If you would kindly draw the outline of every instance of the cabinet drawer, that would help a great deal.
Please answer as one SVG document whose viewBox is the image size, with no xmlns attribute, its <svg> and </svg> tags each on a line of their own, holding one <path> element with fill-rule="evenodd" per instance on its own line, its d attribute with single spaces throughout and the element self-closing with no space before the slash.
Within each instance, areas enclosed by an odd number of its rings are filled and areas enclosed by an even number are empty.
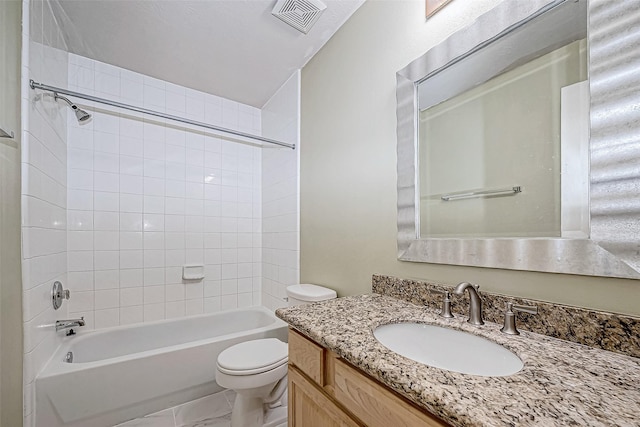
<svg viewBox="0 0 640 427">
<path fill-rule="evenodd" d="M 336 359 L 335 364 L 335 376 L 334 393 L 335 399 L 339 402 L 369 427 L 407 426 L 438 427 L 449 426 L 445 422 L 418 409 L 402 397 L 387 389 L 383 385 L 361 373 L 340 359 Z"/>
<path fill-rule="evenodd" d="M 324 383 L 323 378 L 324 374 L 323 369 L 323 360 L 325 350 L 320 346 L 290 328 L 289 333 L 289 363 L 295 366 L 321 387 Z"/>
</svg>

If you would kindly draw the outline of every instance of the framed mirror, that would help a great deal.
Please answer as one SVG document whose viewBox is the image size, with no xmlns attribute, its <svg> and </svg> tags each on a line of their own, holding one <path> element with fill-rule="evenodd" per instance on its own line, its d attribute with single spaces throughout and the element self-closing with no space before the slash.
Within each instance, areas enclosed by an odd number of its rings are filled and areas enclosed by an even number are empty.
<svg viewBox="0 0 640 427">
<path fill-rule="evenodd" d="M 594 153 L 601 157 L 616 150 L 594 142 L 598 138 L 606 142 L 612 137 L 595 128 L 594 116 L 604 107 L 611 108 L 611 98 L 598 93 L 590 95 L 590 89 L 608 78 L 607 71 L 597 65 L 597 43 L 603 43 L 593 25 L 606 25 L 618 17 L 601 4 L 588 25 L 588 0 L 535 0 L 524 2 L 507 0 L 397 72 L 398 202 L 398 258 L 403 261 L 424 262 L 640 279 L 640 215 L 630 206 L 628 182 L 608 182 L 620 196 L 616 200 L 602 200 L 600 174 L 615 175 L 619 162 L 611 161 L 598 165 L 594 174 Z M 640 165 L 640 154 L 636 148 L 635 161 Z"/>
</svg>

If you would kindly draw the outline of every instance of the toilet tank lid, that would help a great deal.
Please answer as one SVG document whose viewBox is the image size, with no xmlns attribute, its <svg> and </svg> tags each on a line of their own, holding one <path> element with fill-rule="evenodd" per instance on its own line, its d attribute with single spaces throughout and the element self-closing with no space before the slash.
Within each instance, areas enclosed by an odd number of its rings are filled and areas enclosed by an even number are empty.
<svg viewBox="0 0 640 427">
<path fill-rule="evenodd" d="M 312 284 L 299 284 L 288 286 L 286 289 L 288 296 L 299 300 L 312 302 L 333 299 L 337 297 L 336 291 L 325 287 Z"/>
</svg>

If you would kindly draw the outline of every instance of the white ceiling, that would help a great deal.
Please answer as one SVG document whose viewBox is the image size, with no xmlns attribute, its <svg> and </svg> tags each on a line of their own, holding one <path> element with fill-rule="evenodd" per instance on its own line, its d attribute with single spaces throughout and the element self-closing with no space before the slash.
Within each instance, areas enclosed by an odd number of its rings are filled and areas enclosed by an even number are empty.
<svg viewBox="0 0 640 427">
<path fill-rule="evenodd" d="M 180 85 L 203 91 L 261 108 L 296 69 L 302 68 L 365 0 L 323 0 L 327 7 L 313 28 L 306 35 L 289 26 L 270 13 L 277 0 L 60 0 L 53 3 L 57 18 L 60 22 L 70 52 L 121 67 Z"/>
</svg>

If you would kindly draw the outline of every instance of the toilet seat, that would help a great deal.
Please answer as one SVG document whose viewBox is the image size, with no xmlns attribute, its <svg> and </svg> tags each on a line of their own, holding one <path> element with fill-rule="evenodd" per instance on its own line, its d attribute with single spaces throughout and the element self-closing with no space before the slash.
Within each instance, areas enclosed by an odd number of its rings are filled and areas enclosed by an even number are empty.
<svg viewBox="0 0 640 427">
<path fill-rule="evenodd" d="M 237 376 L 254 375 L 270 371 L 287 363 L 288 359 L 288 345 L 285 343 L 275 338 L 269 338 L 243 342 L 230 347 L 220 353 L 217 360 L 217 369 L 224 374 Z"/>
</svg>

